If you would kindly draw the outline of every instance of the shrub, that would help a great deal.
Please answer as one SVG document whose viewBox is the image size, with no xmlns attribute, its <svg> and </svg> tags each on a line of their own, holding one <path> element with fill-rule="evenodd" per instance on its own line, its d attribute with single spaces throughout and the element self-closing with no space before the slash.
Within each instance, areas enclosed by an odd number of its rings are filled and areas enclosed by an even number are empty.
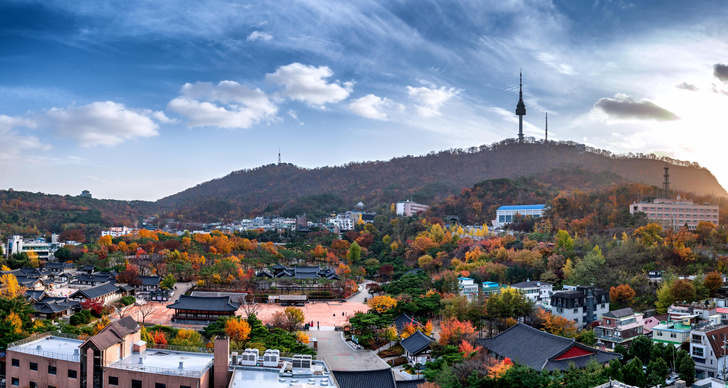
<svg viewBox="0 0 728 388">
<path fill-rule="evenodd" d="M 407 359 L 404 357 L 400 357 L 390 360 L 387 361 L 388 364 L 393 367 L 399 366 L 405 364 L 407 364 Z"/>
<path fill-rule="evenodd" d="M 76 326 L 82 324 L 88 324 L 94 318 L 89 310 L 81 310 L 81 311 L 77 313 L 72 315 L 70 319 L 70 324 Z"/>
<path fill-rule="evenodd" d="M 135 297 L 131 296 L 125 296 L 120 299 L 120 301 L 124 306 L 128 306 L 132 304 L 136 301 Z"/>
<path fill-rule="evenodd" d="M 384 358 L 389 357 L 402 356 L 400 355 L 404 354 L 404 350 L 402 346 L 400 345 L 396 345 L 384 350 L 383 350 L 379 352 L 379 356 Z"/>
</svg>

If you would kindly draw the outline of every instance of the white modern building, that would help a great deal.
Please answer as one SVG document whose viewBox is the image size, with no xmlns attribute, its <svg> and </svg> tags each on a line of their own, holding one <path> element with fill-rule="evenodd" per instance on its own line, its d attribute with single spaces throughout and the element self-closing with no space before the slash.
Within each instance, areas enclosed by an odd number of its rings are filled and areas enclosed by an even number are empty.
<svg viewBox="0 0 728 388">
<path fill-rule="evenodd" d="M 493 228 L 500 228 L 512 222 L 517 214 L 519 214 L 524 217 L 542 217 L 546 206 L 545 204 L 538 204 L 534 205 L 518 205 L 502 206 L 497 209 L 496 213 L 496 217 L 492 222 Z"/>
<path fill-rule="evenodd" d="M 695 363 L 695 375 L 696 379 L 711 378 L 717 378 L 722 379 L 728 369 L 728 365 L 726 365 L 726 345 L 728 342 L 728 325 L 707 325 L 692 330 L 690 336 L 690 355 L 693 359 Z"/>
<path fill-rule="evenodd" d="M 134 229 L 129 228 L 125 226 L 120 226 L 122 227 L 110 227 L 109 230 L 101 232 L 101 236 L 104 236 L 109 235 L 113 238 L 115 238 L 127 235 L 133 233 Z"/>
<path fill-rule="evenodd" d="M 531 300 L 535 303 L 540 303 L 544 305 L 549 305 L 551 297 L 553 293 L 553 285 L 545 282 L 527 280 L 526 282 L 517 283 L 510 286 L 511 287 L 519 290 Z"/>
<path fill-rule="evenodd" d="M 661 224 L 664 228 L 677 229 L 687 225 L 690 230 L 695 229 L 700 222 L 709 222 L 719 227 L 719 206 L 706 203 L 704 204 L 694 204 L 692 200 L 686 200 L 679 197 L 677 199 L 659 198 L 651 202 L 641 202 L 630 205 L 629 212 L 633 214 L 641 212 L 645 214 L 649 220 Z"/>
<path fill-rule="evenodd" d="M 354 230 L 355 225 L 354 221 L 350 215 L 346 214 L 337 214 L 327 218 L 326 223 L 331 225 L 335 225 L 341 231 L 347 231 Z"/>
<path fill-rule="evenodd" d="M 46 242 L 44 238 L 29 239 L 25 239 L 21 236 L 15 235 L 8 239 L 7 243 L 4 248 L 6 258 L 14 254 L 33 252 L 37 255 L 39 260 L 48 260 L 59 247 L 58 239 L 58 235 L 54 234 L 52 236 L 51 243 Z"/>
<path fill-rule="evenodd" d="M 423 212 L 428 210 L 430 206 L 426 205 L 417 203 L 410 200 L 400 201 L 396 203 L 396 215 L 409 217 L 419 212 Z"/>
<path fill-rule="evenodd" d="M 462 277 L 458 277 L 458 283 L 460 295 L 464 295 L 470 300 L 477 298 L 479 290 L 479 286 L 472 278 Z"/>
</svg>

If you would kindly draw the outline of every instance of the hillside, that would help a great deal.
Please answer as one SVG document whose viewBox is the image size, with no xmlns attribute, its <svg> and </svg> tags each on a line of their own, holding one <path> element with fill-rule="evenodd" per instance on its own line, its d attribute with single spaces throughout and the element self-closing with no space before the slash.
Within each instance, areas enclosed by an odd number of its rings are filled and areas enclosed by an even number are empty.
<svg viewBox="0 0 728 388">
<path fill-rule="evenodd" d="M 262 166 L 256 169 L 236 171 L 224 177 L 200 184 L 177 194 L 161 199 L 157 204 L 186 220 L 206 220 L 275 213 L 290 216 L 305 213 L 316 216 L 329 212 L 347 210 L 361 200 L 370 209 L 408 198 L 425 203 L 434 203 L 486 179 L 537 176 L 559 168 L 566 172 L 556 187 L 572 187 L 569 171 L 576 168 L 596 172 L 605 171 L 619 175 L 626 181 L 658 186 L 662 183 L 663 167 L 669 164 L 672 189 L 698 194 L 724 197 L 728 194 L 709 171 L 696 164 L 648 155 L 614 155 L 607 151 L 595 149 L 573 142 L 528 142 L 521 145 L 511 138 L 498 143 L 462 150 L 449 150 L 417 157 L 407 156 L 385 161 L 351 163 L 344 166 L 304 169 L 288 164 Z"/>
<path fill-rule="evenodd" d="M 157 206 L 154 202 L 135 201 L 104 200 L 80 197 L 53 195 L 16 191 L 0 190 L 0 235 L 7 236 L 18 234 L 28 236 L 32 236 L 47 232 L 60 232 L 68 230 L 79 230 L 90 236 L 97 236 L 102 228 L 115 225 L 133 226 L 135 221 L 156 212 Z"/>
</svg>

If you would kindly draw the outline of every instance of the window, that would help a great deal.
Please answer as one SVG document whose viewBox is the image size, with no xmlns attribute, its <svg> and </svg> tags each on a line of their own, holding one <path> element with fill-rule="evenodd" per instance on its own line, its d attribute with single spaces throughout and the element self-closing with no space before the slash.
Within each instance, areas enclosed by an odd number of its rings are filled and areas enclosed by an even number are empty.
<svg viewBox="0 0 728 388">
<path fill-rule="evenodd" d="M 77 371 L 75 370 L 68 370 L 68 378 L 76 379 L 77 377 Z"/>
<path fill-rule="evenodd" d="M 18 367 L 20 366 L 19 359 L 12 359 L 12 366 L 14 367 Z"/>
<path fill-rule="evenodd" d="M 31 388 L 38 388 L 38 386 L 36 382 L 30 381 L 29 386 Z"/>
<path fill-rule="evenodd" d="M 155 388 L 166 388 L 166 384 L 160 383 L 155 383 Z"/>
<path fill-rule="evenodd" d="M 180 388 L 192 388 L 189 386 L 180 386 Z"/>
<path fill-rule="evenodd" d="M 142 388 L 142 382 L 139 380 L 132 380 L 132 385 L 131 383 L 132 388 Z"/>
<path fill-rule="evenodd" d="M 697 357 L 703 358 L 704 356 L 704 349 L 702 348 L 695 347 L 691 350 L 693 350 L 693 355 Z"/>
<path fill-rule="evenodd" d="M 33 371 L 38 371 L 38 364 L 33 362 L 30 362 L 30 370 Z"/>
<path fill-rule="evenodd" d="M 19 379 L 14 377 L 11 380 L 11 384 L 14 386 L 19 386 Z"/>
<path fill-rule="evenodd" d="M 56 375 L 57 373 L 57 368 L 54 366 L 50 366 L 49 364 L 48 369 L 48 374 L 51 375 Z"/>
</svg>

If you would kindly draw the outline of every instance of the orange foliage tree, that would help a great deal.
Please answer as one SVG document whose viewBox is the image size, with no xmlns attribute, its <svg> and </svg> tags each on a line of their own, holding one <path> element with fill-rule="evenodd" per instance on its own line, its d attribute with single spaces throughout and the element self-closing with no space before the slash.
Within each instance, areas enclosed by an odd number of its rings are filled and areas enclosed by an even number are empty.
<svg viewBox="0 0 728 388">
<path fill-rule="evenodd" d="M 512 367 L 513 363 L 509 358 L 505 358 L 499 362 L 495 363 L 494 365 L 489 368 L 488 376 L 494 379 L 496 379 L 502 376 Z"/>
<path fill-rule="evenodd" d="M 576 335 L 577 330 L 576 323 L 573 321 L 551 313 L 546 311 L 539 311 L 538 315 L 542 322 L 542 325 L 545 331 L 560 336 L 572 338 Z"/>
<path fill-rule="evenodd" d="M 166 336 L 164 332 L 159 330 L 156 330 L 152 335 L 152 339 L 155 345 L 167 345 L 168 343 Z"/>
<path fill-rule="evenodd" d="M 455 318 L 442 322 L 439 343 L 443 345 L 456 345 L 460 343 L 464 340 L 470 342 L 474 339 L 475 333 L 475 329 L 469 321 L 464 321 L 462 322 Z"/>
<path fill-rule="evenodd" d="M 410 336 L 416 332 L 418 328 L 414 325 L 415 324 L 411 322 L 406 324 L 405 325 L 401 334 L 401 338 L 404 339 Z"/>
<path fill-rule="evenodd" d="M 610 298 L 612 302 L 620 306 L 630 305 L 635 297 L 636 293 L 630 286 L 626 284 L 622 284 L 615 287 L 610 287 Z"/>
<path fill-rule="evenodd" d="M 234 318 L 226 320 L 225 332 L 229 337 L 235 341 L 239 341 L 241 342 L 246 341 L 249 337 L 251 332 L 251 328 L 247 321 Z"/>
<path fill-rule="evenodd" d="M 463 340 L 459 346 L 459 350 L 462 354 L 464 359 L 465 358 L 469 358 L 473 356 L 479 352 L 482 348 L 482 346 L 474 346 L 469 342 Z"/>
</svg>

